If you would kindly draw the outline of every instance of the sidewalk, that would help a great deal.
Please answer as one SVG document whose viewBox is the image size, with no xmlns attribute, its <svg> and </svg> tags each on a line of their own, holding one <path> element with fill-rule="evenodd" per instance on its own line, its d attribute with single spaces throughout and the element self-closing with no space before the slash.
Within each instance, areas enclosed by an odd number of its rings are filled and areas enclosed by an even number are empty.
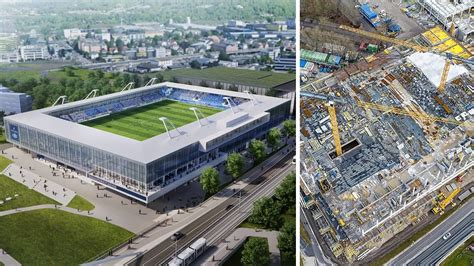
<svg viewBox="0 0 474 266">
<path fill-rule="evenodd" d="M 188 209 L 188 213 L 180 209 L 180 214 L 177 214 L 171 217 L 162 216 L 155 220 L 157 222 L 167 221 L 164 225 L 156 228 L 145 234 L 144 237 L 138 239 L 131 245 L 131 249 L 124 248 L 114 253 L 115 256 L 135 253 L 139 251 L 145 251 L 149 250 L 171 236 L 176 231 L 182 228 L 199 217 L 205 215 L 210 211 L 233 195 L 239 193 L 239 191 L 246 186 L 261 173 L 260 167 L 263 167 L 264 171 L 270 169 L 287 154 L 285 149 L 284 155 L 280 152 L 276 153 L 269 159 L 261 164 L 261 166 L 253 169 L 244 175 L 244 178 L 237 182 L 230 185 L 198 206 Z M 125 264 L 132 259 L 129 257 L 119 261 L 115 261 L 105 264 L 110 265 Z M 290 148 L 290 152 L 294 148 Z"/>
<path fill-rule="evenodd" d="M 13 163 L 7 166 L 2 173 L 3 174 L 19 183 L 24 185 L 31 189 L 32 189 L 56 201 L 65 206 L 73 199 L 76 194 L 75 192 L 64 187 L 54 182 L 48 180 L 34 173 L 29 170 L 30 168 L 26 169 L 17 165 Z"/>
<path fill-rule="evenodd" d="M 1 262 L 7 266 L 20 266 L 21 264 L 8 254 L 2 249 L 0 249 L 0 262 Z"/>
<path fill-rule="evenodd" d="M 227 237 L 218 245 L 216 250 L 204 257 L 202 257 L 196 261 L 197 264 L 209 266 L 220 265 L 227 259 L 235 253 L 241 246 L 248 237 L 259 237 L 266 238 L 268 242 L 271 259 L 271 265 L 280 265 L 280 252 L 278 248 L 278 242 L 277 238 L 279 233 L 278 231 L 269 231 L 260 229 L 242 228 L 237 228 L 234 232 Z"/>
</svg>

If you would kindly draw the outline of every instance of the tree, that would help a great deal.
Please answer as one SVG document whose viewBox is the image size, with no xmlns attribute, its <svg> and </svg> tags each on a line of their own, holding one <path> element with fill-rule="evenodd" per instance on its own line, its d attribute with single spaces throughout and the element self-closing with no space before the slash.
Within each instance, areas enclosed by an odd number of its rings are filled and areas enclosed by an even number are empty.
<svg viewBox="0 0 474 266">
<path fill-rule="evenodd" d="M 201 69 L 201 64 L 196 60 L 194 60 L 190 62 L 190 64 L 191 68 L 196 69 Z"/>
<path fill-rule="evenodd" d="M 282 183 L 276 188 L 275 192 L 275 196 L 276 200 L 280 203 L 280 205 L 286 209 L 288 209 L 295 208 L 296 202 L 296 174 L 293 172 L 285 177 Z"/>
<path fill-rule="evenodd" d="M 203 190 L 206 194 L 208 196 L 212 195 L 218 192 L 219 191 L 220 183 L 219 174 L 217 170 L 209 167 L 209 168 L 204 169 L 200 177 L 200 183 Z"/>
<path fill-rule="evenodd" d="M 233 84 L 229 86 L 228 89 L 228 90 L 233 91 L 238 91 L 238 87 L 234 84 Z"/>
<path fill-rule="evenodd" d="M 157 78 L 157 82 L 160 83 L 164 81 L 164 78 L 162 74 L 158 73 L 155 77 Z"/>
<path fill-rule="evenodd" d="M 70 68 L 66 68 L 66 75 L 70 77 L 74 77 L 75 75 L 74 71 Z"/>
<path fill-rule="evenodd" d="M 269 132 L 267 137 L 267 141 L 268 145 L 272 148 L 272 151 L 276 149 L 280 144 L 281 134 L 280 130 L 277 128 L 271 128 Z"/>
<path fill-rule="evenodd" d="M 294 120 L 293 120 L 290 119 L 283 122 L 283 128 L 282 132 L 285 136 L 289 137 L 291 136 L 295 136 L 296 132 L 296 124 Z"/>
<path fill-rule="evenodd" d="M 280 232 L 277 238 L 278 240 L 278 247 L 283 256 L 282 257 L 292 258 L 293 263 L 296 259 L 296 228 L 294 223 L 286 222 L 280 230 Z"/>
<path fill-rule="evenodd" d="M 273 88 L 269 88 L 271 89 L 266 90 L 265 95 L 267 96 L 276 97 L 277 95 L 277 90 Z"/>
<path fill-rule="evenodd" d="M 266 228 L 271 229 L 278 229 L 281 223 L 280 209 L 278 204 L 272 198 L 264 197 L 255 202 L 253 206 L 252 213 L 249 219 L 252 223 L 258 224 Z"/>
<path fill-rule="evenodd" d="M 219 54 L 218 59 L 221 61 L 230 61 L 230 58 L 228 54 L 222 51 Z"/>
<path fill-rule="evenodd" d="M 264 238 L 254 237 L 250 237 L 245 244 L 242 253 L 241 263 L 246 266 L 261 266 L 270 264 L 270 254 L 268 245 L 268 241 Z"/>
<path fill-rule="evenodd" d="M 227 171 L 231 174 L 234 179 L 239 177 L 242 174 L 244 166 L 244 160 L 242 155 L 234 152 L 229 155 L 227 159 Z"/>
<path fill-rule="evenodd" d="M 102 79 L 104 76 L 105 75 L 103 71 L 99 69 L 98 71 L 97 69 L 97 78 Z"/>
<path fill-rule="evenodd" d="M 115 44 L 119 52 L 123 52 L 122 51 L 125 45 L 122 39 L 121 38 L 117 38 L 117 41 L 116 39 Z"/>
<path fill-rule="evenodd" d="M 207 85 L 206 81 L 202 80 L 199 84 L 199 86 L 204 87 L 208 87 L 208 83 Z"/>
<path fill-rule="evenodd" d="M 266 154 L 265 150 L 265 146 L 264 142 L 259 140 L 253 139 L 250 143 L 249 147 L 249 151 L 251 155 L 252 155 L 254 159 L 254 163 L 258 163 L 262 161 L 265 158 Z"/>
</svg>

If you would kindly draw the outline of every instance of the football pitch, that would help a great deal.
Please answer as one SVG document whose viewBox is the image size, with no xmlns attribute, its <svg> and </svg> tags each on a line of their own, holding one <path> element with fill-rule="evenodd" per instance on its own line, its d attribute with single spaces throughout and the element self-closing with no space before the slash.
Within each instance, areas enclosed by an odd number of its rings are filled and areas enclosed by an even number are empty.
<svg viewBox="0 0 474 266">
<path fill-rule="evenodd" d="M 155 136 L 166 132 L 164 125 L 159 119 L 161 117 L 166 117 L 178 128 L 186 124 L 197 121 L 193 111 L 188 109 L 192 107 L 196 107 L 202 112 L 205 117 L 210 116 L 222 110 L 200 105 L 195 105 L 169 100 L 164 100 L 159 102 L 149 105 L 124 111 L 82 123 L 84 125 L 113 133 L 119 135 L 137 140 L 142 141 Z"/>
</svg>

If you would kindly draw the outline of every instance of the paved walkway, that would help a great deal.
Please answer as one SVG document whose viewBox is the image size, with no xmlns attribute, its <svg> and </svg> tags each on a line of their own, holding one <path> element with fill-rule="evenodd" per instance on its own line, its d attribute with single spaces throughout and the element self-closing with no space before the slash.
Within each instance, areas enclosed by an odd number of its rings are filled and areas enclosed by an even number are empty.
<svg viewBox="0 0 474 266">
<path fill-rule="evenodd" d="M 214 265 L 221 265 L 227 259 L 234 254 L 235 251 L 239 249 L 244 242 L 248 237 L 258 237 L 267 238 L 270 252 L 271 256 L 271 265 L 280 265 L 280 252 L 277 246 L 278 242 L 277 238 L 279 233 L 278 231 L 269 231 L 260 229 L 242 228 L 237 228 L 233 233 L 226 237 L 224 241 L 220 243 L 214 251 L 199 259 L 196 263 L 200 265 L 205 265 L 209 266 Z"/>
<path fill-rule="evenodd" d="M 180 214 L 174 215 L 170 220 L 170 217 L 161 217 L 157 219 L 161 222 L 167 220 L 167 224 L 156 228 L 145 234 L 143 238 L 139 238 L 131 245 L 131 249 L 124 248 L 114 253 L 114 256 L 136 253 L 139 250 L 149 250 L 171 236 L 175 232 L 180 230 L 198 217 L 205 215 L 210 211 L 227 199 L 249 184 L 250 180 L 252 180 L 260 173 L 259 169 L 254 169 L 257 173 L 250 171 L 249 173 L 245 174 L 243 179 L 230 185 L 225 189 L 222 190 L 213 197 L 193 208 L 189 208 L 187 213 L 180 209 Z M 285 154 L 279 152 L 260 165 L 266 171 L 272 168 L 274 164 L 287 154 L 285 150 Z M 120 265 L 125 264 L 132 258 L 123 259 L 104 264 L 105 265 Z M 294 145 L 290 150 L 294 149 Z"/>
<path fill-rule="evenodd" d="M 0 249 L 0 262 L 1 262 L 7 266 L 20 266 L 21 264 L 8 254 L 2 249 Z"/>
<path fill-rule="evenodd" d="M 73 199 L 76 194 L 75 192 L 67 188 L 52 181 L 45 179 L 29 170 L 29 169 L 34 170 L 33 168 L 26 169 L 22 167 L 15 164 L 11 164 L 6 167 L 2 173 L 6 176 L 40 193 L 66 206 Z"/>
</svg>

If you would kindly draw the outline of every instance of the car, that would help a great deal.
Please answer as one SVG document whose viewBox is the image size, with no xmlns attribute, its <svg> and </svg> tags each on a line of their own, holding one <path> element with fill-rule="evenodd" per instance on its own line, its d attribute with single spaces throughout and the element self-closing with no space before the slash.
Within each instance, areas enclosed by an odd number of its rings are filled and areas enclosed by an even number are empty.
<svg viewBox="0 0 474 266">
<path fill-rule="evenodd" d="M 171 236 L 171 240 L 176 241 L 180 239 L 186 235 L 179 231 L 175 233 Z"/>
<path fill-rule="evenodd" d="M 226 211 L 228 211 L 234 207 L 234 205 L 232 204 L 230 204 L 226 206 Z"/>
<path fill-rule="evenodd" d="M 444 240 L 447 240 L 451 235 L 451 233 L 447 232 L 449 233 L 446 233 L 443 237 Z"/>
</svg>

